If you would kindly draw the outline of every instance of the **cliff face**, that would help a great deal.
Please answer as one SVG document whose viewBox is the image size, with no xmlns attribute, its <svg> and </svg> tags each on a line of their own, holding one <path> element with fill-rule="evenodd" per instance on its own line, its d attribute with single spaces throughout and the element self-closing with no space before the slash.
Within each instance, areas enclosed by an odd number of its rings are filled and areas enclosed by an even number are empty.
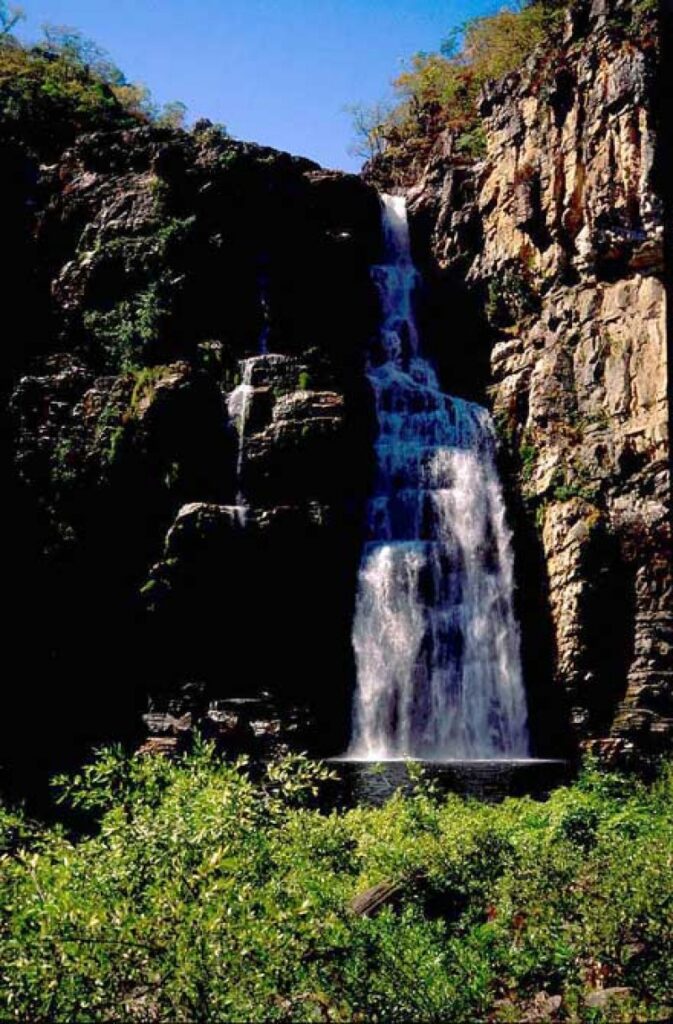
<svg viewBox="0 0 673 1024">
<path fill-rule="evenodd" d="M 55 752 L 79 754 L 78 743 L 129 735 L 152 694 L 161 706 L 188 688 L 190 706 L 209 697 L 253 696 L 264 690 L 286 701 L 318 702 L 326 712 L 325 738 L 349 712 L 344 682 L 351 674 L 348 633 L 358 553 L 360 503 L 366 487 L 369 430 L 361 364 L 376 311 L 368 273 L 380 240 L 377 194 L 357 177 L 321 171 L 316 165 L 272 150 L 232 142 L 205 124 L 191 134 L 141 127 L 81 136 L 55 159 L 13 139 L 6 147 L 16 161 L 4 197 L 17 225 L 8 259 L 28 268 L 8 300 L 16 307 L 17 336 L 3 389 L 11 450 L 3 451 L 5 478 L 11 482 L 8 532 L 18 557 L 8 585 L 14 596 L 10 636 L 28 685 L 15 688 L 5 720 L 4 747 L 19 776 L 37 757 L 49 762 Z M 250 387 L 244 424 L 237 423 L 230 399 L 246 373 Z M 26 623 L 33 639 L 24 644 Z"/>
<path fill-rule="evenodd" d="M 10 575 L 10 653 L 23 670 L 3 719 L 5 759 L 18 773 L 89 742 L 127 735 L 153 697 L 155 731 L 175 734 L 186 710 L 204 711 L 215 697 L 209 728 L 243 746 L 256 735 L 336 751 L 345 744 L 353 674 L 350 632 L 374 427 L 363 362 L 379 315 L 368 272 L 381 244 L 377 193 L 365 182 L 281 153 L 228 140 L 205 122 L 189 134 L 148 127 L 113 127 L 39 147 L 39 133 L 0 132 L 8 311 L 17 332 L 3 362 L 3 476 L 10 482 L 5 512 L 17 569 Z M 662 126 L 656 106 L 660 27 L 640 0 L 596 0 L 573 5 L 562 38 L 482 96 L 487 153 L 477 164 L 456 151 L 451 132 L 438 139 L 425 166 L 411 165 L 400 182 L 408 196 L 416 258 L 425 275 L 424 333 L 447 390 L 491 404 L 498 424 L 517 555 L 518 596 L 533 730 L 539 752 L 552 753 L 577 740 L 606 751 L 658 748 L 673 736 L 673 628 L 670 523 L 670 453 Z"/>
<path fill-rule="evenodd" d="M 431 252 L 427 267 L 435 294 L 467 284 L 467 300 L 486 315 L 475 320 L 473 336 L 483 355 L 481 383 L 492 404 L 503 438 L 503 460 L 510 483 L 518 537 L 522 611 L 530 685 L 567 696 L 574 734 L 591 746 L 614 748 L 659 746 L 673 735 L 673 623 L 670 524 L 669 386 L 662 166 L 663 132 L 655 107 L 659 69 L 658 22 L 642 5 L 615 0 L 573 5 L 559 43 L 486 91 L 481 102 L 488 153 L 476 166 L 454 157 L 451 133 L 437 140 L 431 159 L 408 193 L 419 252 Z M 451 389 L 451 358 L 437 338 L 438 355 Z M 452 345 L 448 323 L 443 346 Z"/>
</svg>

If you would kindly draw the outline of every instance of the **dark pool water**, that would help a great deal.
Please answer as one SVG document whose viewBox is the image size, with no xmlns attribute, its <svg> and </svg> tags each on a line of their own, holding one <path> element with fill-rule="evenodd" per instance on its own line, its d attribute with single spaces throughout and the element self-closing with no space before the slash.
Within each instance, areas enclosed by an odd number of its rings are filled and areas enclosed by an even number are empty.
<svg viewBox="0 0 673 1024">
<path fill-rule="evenodd" d="M 425 778 L 431 779 L 442 792 L 452 792 L 490 802 L 496 802 L 511 796 L 529 795 L 541 799 L 556 787 L 570 780 L 572 776 L 572 765 L 569 761 L 549 759 L 446 761 L 388 761 L 376 763 L 335 758 L 329 764 L 339 777 L 334 789 L 334 801 L 344 806 L 359 804 L 374 806 L 381 805 L 397 791 L 411 792 L 415 786 L 414 778 L 420 765 Z"/>
</svg>

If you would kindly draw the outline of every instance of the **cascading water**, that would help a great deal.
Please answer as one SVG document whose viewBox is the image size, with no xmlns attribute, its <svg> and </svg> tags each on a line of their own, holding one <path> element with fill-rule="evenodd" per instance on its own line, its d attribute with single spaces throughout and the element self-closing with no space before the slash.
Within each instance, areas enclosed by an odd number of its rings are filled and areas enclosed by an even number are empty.
<svg viewBox="0 0 673 1024">
<path fill-rule="evenodd" d="M 419 276 L 411 261 L 405 202 L 401 197 L 382 196 L 385 263 L 372 269 L 381 304 L 380 353 L 370 361 L 368 376 L 374 390 L 379 431 L 376 446 L 376 482 L 367 510 L 368 532 L 361 563 L 353 636 L 357 673 L 351 758 L 382 760 L 407 756 L 434 759 L 526 758 L 529 752 L 526 705 L 520 658 L 520 636 L 513 608 L 513 556 L 495 457 L 495 437 L 491 418 L 483 407 L 442 393 L 435 371 L 421 353 L 413 306 Z"/>
<path fill-rule="evenodd" d="M 247 502 L 244 492 L 240 489 L 245 453 L 245 436 L 250 407 L 254 392 L 252 381 L 252 375 L 256 359 L 253 357 L 239 362 L 242 373 L 242 380 L 229 395 L 227 403 L 229 417 L 235 428 L 238 436 L 238 444 L 236 468 L 236 478 L 239 485 L 235 506 L 239 511 L 239 517 L 244 523 L 247 511 Z"/>
<path fill-rule="evenodd" d="M 239 486 L 237 497 L 237 505 L 244 515 L 247 508 L 247 501 L 243 483 L 246 452 L 246 436 L 254 402 L 256 387 L 259 387 L 259 377 L 264 378 L 275 365 L 283 364 L 285 357 L 279 354 L 261 351 L 260 354 L 238 361 L 242 380 L 230 393 L 227 400 L 228 416 L 238 435 L 238 443 L 236 475 Z M 266 339 L 263 334 L 260 340 L 260 349 Z"/>
<path fill-rule="evenodd" d="M 261 270 L 258 277 L 259 298 L 262 317 L 262 324 L 258 339 L 258 355 L 238 361 L 241 374 L 241 382 L 230 393 L 227 400 L 228 415 L 238 434 L 238 446 L 236 474 L 239 485 L 236 508 L 239 509 L 241 520 L 245 519 L 247 511 L 247 502 L 244 492 L 240 487 L 242 479 L 245 454 L 246 431 L 255 391 L 253 381 L 255 370 L 260 364 L 269 366 L 276 362 L 282 362 L 284 357 L 268 352 L 269 337 L 271 332 L 270 321 L 269 278 L 266 270 Z"/>
</svg>

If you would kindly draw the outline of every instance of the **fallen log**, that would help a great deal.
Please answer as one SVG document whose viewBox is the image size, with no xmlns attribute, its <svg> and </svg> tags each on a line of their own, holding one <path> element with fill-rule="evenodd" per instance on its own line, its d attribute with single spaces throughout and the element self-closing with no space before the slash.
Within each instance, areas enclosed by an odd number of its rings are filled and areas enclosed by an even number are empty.
<svg viewBox="0 0 673 1024">
<path fill-rule="evenodd" d="M 423 873 L 419 871 L 401 878 L 384 880 L 362 892 L 355 895 L 349 903 L 349 910 L 357 916 L 372 917 L 385 907 L 398 903 L 400 899 L 411 883 L 418 881 Z"/>
</svg>

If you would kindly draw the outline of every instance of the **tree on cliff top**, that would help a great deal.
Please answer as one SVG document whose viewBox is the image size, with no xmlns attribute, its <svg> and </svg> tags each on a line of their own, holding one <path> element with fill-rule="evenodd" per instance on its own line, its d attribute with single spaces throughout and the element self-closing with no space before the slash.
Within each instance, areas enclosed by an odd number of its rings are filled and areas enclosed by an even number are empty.
<svg viewBox="0 0 673 1024">
<path fill-rule="evenodd" d="M 0 39 L 5 39 L 10 36 L 16 26 L 25 16 L 22 8 L 15 5 L 10 5 L 4 0 L 0 0 Z"/>
<path fill-rule="evenodd" d="M 355 108 L 360 113 L 354 124 L 360 152 L 379 153 L 399 149 L 423 149 L 447 126 L 462 132 L 458 145 L 470 156 L 478 156 L 482 141 L 478 129 L 477 97 L 486 81 L 500 78 L 519 67 L 526 57 L 551 34 L 569 0 L 524 0 L 505 7 L 496 13 L 471 19 L 451 33 L 436 52 L 418 52 L 413 56 L 407 69 L 392 82 L 399 99 L 385 119 L 362 116 L 363 107 Z"/>
<path fill-rule="evenodd" d="M 12 30 L 23 16 L 21 10 L 0 0 L 0 126 L 5 134 L 18 137 L 45 155 L 66 145 L 80 132 L 100 130 L 107 127 L 151 123 L 179 129 L 184 125 L 185 106 L 176 102 L 160 108 L 153 102 L 149 89 L 144 85 L 129 81 L 107 52 L 76 29 L 66 26 L 44 25 L 42 37 L 35 44 L 22 44 L 12 34 Z"/>
</svg>

